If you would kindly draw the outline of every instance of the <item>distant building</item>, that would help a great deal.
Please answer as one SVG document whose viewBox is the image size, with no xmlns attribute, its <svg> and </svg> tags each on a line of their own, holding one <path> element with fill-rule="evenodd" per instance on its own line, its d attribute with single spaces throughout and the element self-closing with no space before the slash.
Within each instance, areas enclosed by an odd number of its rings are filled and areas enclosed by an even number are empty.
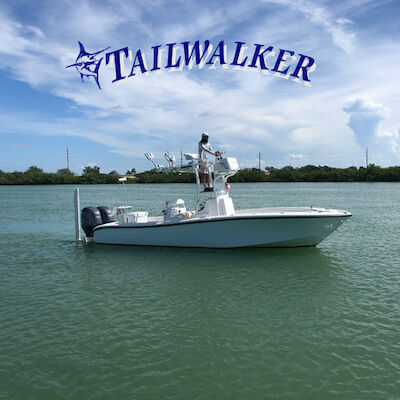
<svg viewBox="0 0 400 400">
<path fill-rule="evenodd" d="M 134 175 L 132 174 L 124 174 L 126 175 L 121 175 L 120 178 L 131 179 L 131 180 L 135 180 L 139 179 Z"/>
</svg>

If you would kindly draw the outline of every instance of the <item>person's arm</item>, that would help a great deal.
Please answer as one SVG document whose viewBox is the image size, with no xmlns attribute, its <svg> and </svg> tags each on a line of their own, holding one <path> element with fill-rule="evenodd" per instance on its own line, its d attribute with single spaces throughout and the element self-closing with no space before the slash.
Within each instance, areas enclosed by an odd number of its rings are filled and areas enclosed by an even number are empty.
<svg viewBox="0 0 400 400">
<path fill-rule="evenodd" d="M 215 156 L 216 154 L 213 150 L 211 146 L 212 145 L 207 146 L 203 143 L 200 144 L 200 145 L 203 150 L 210 154 Z"/>
<path fill-rule="evenodd" d="M 214 151 L 211 146 L 210 144 L 209 146 L 209 150 L 212 152 L 209 154 L 213 154 L 215 156 L 220 156 L 221 154 L 221 152 L 219 151 Z"/>
</svg>

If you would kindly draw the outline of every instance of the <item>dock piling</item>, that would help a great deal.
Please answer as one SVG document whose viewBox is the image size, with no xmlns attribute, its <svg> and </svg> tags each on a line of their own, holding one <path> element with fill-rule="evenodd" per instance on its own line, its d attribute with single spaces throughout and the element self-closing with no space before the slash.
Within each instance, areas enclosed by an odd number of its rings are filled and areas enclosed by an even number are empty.
<svg viewBox="0 0 400 400">
<path fill-rule="evenodd" d="M 80 241 L 82 240 L 80 226 L 81 226 L 80 207 L 79 188 L 74 189 L 74 199 L 75 219 L 75 231 L 76 241 Z"/>
</svg>

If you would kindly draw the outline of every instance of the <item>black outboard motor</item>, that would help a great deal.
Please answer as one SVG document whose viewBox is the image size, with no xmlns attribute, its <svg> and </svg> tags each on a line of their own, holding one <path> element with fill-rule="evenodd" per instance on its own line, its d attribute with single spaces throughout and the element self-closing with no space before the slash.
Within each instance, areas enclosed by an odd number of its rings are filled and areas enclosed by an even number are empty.
<svg viewBox="0 0 400 400">
<path fill-rule="evenodd" d="M 87 207 L 83 209 L 82 208 L 81 217 L 81 222 L 82 228 L 84 231 L 87 237 L 93 237 L 93 228 L 97 226 L 102 224 L 102 219 L 101 214 L 98 208 L 96 207 Z"/>
<path fill-rule="evenodd" d="M 102 224 L 111 223 L 109 222 L 114 222 L 114 218 L 113 218 L 111 210 L 108 207 L 104 206 L 99 206 L 97 207 L 100 212 L 102 221 Z"/>
</svg>

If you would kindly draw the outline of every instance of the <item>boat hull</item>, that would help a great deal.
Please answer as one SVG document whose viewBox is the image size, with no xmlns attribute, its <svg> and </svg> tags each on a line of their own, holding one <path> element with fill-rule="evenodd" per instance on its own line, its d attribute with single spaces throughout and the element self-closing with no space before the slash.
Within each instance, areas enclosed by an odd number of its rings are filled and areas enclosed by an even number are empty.
<svg viewBox="0 0 400 400">
<path fill-rule="evenodd" d="M 94 231 L 94 239 L 95 243 L 108 244 L 179 247 L 228 248 L 251 247 L 291 247 L 314 246 L 318 244 L 340 226 L 350 214 L 349 215 L 327 216 L 308 216 L 284 217 L 274 216 L 262 217 L 214 218 L 166 224 L 109 224 L 97 227 Z"/>
</svg>

